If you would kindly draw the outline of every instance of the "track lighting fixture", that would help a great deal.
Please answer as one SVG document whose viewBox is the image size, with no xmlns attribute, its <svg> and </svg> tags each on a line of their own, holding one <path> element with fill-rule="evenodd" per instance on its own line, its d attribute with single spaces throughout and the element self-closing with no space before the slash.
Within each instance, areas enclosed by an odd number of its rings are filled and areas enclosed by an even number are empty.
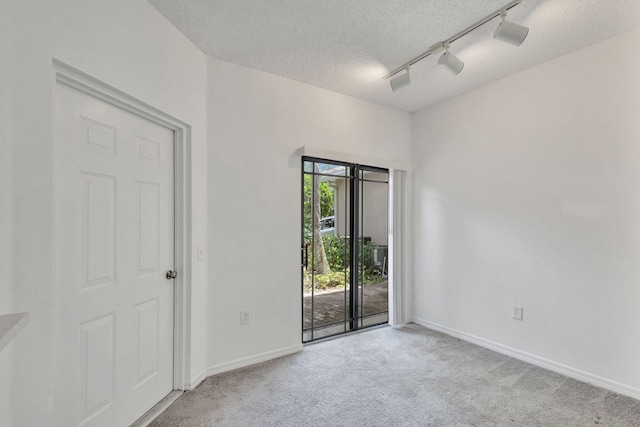
<svg viewBox="0 0 640 427">
<path fill-rule="evenodd" d="M 390 84 L 393 92 L 394 92 L 407 86 L 411 83 L 410 82 L 409 68 L 407 68 L 405 73 L 395 77 L 390 80 Z"/>
<path fill-rule="evenodd" d="M 445 51 L 439 59 L 438 64 L 442 65 L 450 72 L 454 75 L 458 75 L 464 67 L 464 62 L 462 61 L 454 55 L 449 52 L 448 46 L 445 47 Z"/>
<path fill-rule="evenodd" d="M 464 67 L 464 63 L 454 55 L 449 52 L 449 45 L 467 34 L 491 21 L 497 17 L 501 17 L 501 21 L 494 33 L 494 38 L 516 46 L 520 45 L 528 35 L 529 29 L 521 25 L 506 20 L 506 15 L 509 10 L 520 4 L 524 0 L 513 0 L 502 8 L 496 11 L 444 41 L 432 45 L 429 50 L 411 60 L 387 74 L 383 79 L 390 79 L 391 88 L 394 92 L 410 84 L 409 68 L 416 63 L 444 49 L 444 52 L 439 59 L 438 63 L 448 69 L 452 74 L 456 75 L 460 73 Z M 398 75 L 405 70 L 404 74 Z"/>
<path fill-rule="evenodd" d="M 501 15 L 502 20 L 496 29 L 494 34 L 494 38 L 516 46 L 520 46 L 527 36 L 529 31 L 528 28 L 523 26 L 506 20 L 506 10 Z"/>
</svg>

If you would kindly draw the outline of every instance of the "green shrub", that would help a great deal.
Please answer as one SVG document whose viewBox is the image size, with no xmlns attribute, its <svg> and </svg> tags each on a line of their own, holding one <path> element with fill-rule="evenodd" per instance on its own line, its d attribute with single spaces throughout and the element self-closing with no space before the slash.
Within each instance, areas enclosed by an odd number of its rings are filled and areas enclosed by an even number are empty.
<svg viewBox="0 0 640 427">
<path fill-rule="evenodd" d="M 349 266 L 350 258 L 348 248 L 346 248 L 346 238 L 332 235 L 328 235 L 323 237 L 323 241 L 325 253 L 331 270 L 342 270 Z"/>
<path fill-rule="evenodd" d="M 344 288 L 345 281 L 348 281 L 349 275 L 349 271 L 334 271 L 323 275 L 317 274 L 313 276 L 313 281 L 316 290 L 322 290 L 338 288 Z M 310 272 L 304 271 L 304 278 L 305 290 L 310 291 L 311 289 L 311 282 L 312 278 Z"/>
<path fill-rule="evenodd" d="M 337 236 L 328 235 L 323 237 L 323 242 L 326 256 L 331 270 L 341 270 L 350 267 L 350 256 L 349 239 Z M 373 251 L 376 245 L 369 241 L 363 244 L 360 240 L 360 262 L 364 267 L 365 272 L 374 273 L 373 264 Z"/>
<path fill-rule="evenodd" d="M 311 242 L 313 234 L 313 225 L 312 186 L 312 175 L 308 174 L 304 174 L 303 200 L 304 224 L 304 239 L 306 243 Z M 318 185 L 318 189 L 320 200 L 320 218 L 327 217 L 333 215 L 334 208 L 333 191 L 332 187 L 326 182 L 320 182 Z M 317 228 L 320 224 L 316 224 Z"/>
</svg>

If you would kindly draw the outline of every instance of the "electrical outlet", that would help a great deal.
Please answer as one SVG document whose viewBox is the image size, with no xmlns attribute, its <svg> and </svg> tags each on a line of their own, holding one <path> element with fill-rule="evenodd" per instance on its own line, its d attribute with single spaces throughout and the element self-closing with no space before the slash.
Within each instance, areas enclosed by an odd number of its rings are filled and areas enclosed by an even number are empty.
<svg viewBox="0 0 640 427">
<path fill-rule="evenodd" d="M 519 320 L 523 320 L 523 307 L 514 305 L 513 308 L 513 319 Z"/>
<path fill-rule="evenodd" d="M 241 310 L 240 313 L 240 321 L 241 325 L 246 325 L 250 323 L 250 312 L 247 310 Z"/>
</svg>

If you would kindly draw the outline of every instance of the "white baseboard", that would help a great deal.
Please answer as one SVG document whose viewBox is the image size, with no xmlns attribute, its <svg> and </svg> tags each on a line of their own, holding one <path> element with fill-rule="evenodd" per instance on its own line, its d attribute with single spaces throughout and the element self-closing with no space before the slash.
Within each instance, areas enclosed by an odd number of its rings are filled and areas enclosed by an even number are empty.
<svg viewBox="0 0 640 427">
<path fill-rule="evenodd" d="M 259 354 L 238 359 L 209 367 L 206 372 L 206 376 L 210 376 L 248 366 L 273 359 L 292 354 L 302 351 L 303 347 L 301 343 L 293 346 L 283 348 Z"/>
<path fill-rule="evenodd" d="M 200 384 L 207 376 L 207 370 L 206 368 L 203 370 L 195 375 L 185 387 L 185 391 L 192 390 Z"/>
<path fill-rule="evenodd" d="M 607 389 L 616 393 L 622 394 L 636 399 L 640 399 L 640 389 L 586 372 L 554 361 L 495 342 L 432 322 L 417 318 L 412 318 L 410 321 L 417 324 L 446 334 L 478 345 L 503 354 L 561 374 L 574 379 Z"/>
</svg>

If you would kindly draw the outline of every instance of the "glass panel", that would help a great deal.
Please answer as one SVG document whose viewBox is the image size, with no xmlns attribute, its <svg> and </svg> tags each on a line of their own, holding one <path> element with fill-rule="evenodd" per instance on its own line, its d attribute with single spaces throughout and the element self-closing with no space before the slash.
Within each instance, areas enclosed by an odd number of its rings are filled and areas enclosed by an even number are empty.
<svg viewBox="0 0 640 427">
<path fill-rule="evenodd" d="M 315 168 L 316 166 L 316 173 L 327 174 L 325 175 L 343 176 L 347 176 L 349 169 L 347 166 L 332 164 L 320 163 L 316 163 Z"/>
<path fill-rule="evenodd" d="M 361 176 L 360 181 L 371 181 L 384 183 L 388 183 L 388 173 L 383 171 L 377 171 L 361 170 Z"/>
<path fill-rule="evenodd" d="M 360 175 L 360 213 L 359 272 L 360 320 L 359 325 L 363 327 L 388 322 L 388 177 L 388 173 L 367 171 L 363 170 Z"/>
<path fill-rule="evenodd" d="M 305 173 L 309 173 L 313 172 L 313 164 L 315 163 L 308 161 L 304 161 L 304 171 Z"/>
<path fill-rule="evenodd" d="M 348 320 L 350 299 L 349 272 L 347 256 L 349 252 L 344 231 L 350 229 L 349 218 L 348 190 L 350 186 L 348 178 L 344 178 L 345 168 L 338 165 L 339 170 L 326 167 L 335 165 L 321 164 L 313 162 L 305 162 L 305 172 L 309 163 L 313 164 L 308 168 L 315 172 L 303 174 L 303 256 L 306 260 L 303 264 L 303 342 L 345 332 L 351 328 Z M 335 172 L 338 176 L 320 175 L 322 166 L 325 172 Z"/>
</svg>

